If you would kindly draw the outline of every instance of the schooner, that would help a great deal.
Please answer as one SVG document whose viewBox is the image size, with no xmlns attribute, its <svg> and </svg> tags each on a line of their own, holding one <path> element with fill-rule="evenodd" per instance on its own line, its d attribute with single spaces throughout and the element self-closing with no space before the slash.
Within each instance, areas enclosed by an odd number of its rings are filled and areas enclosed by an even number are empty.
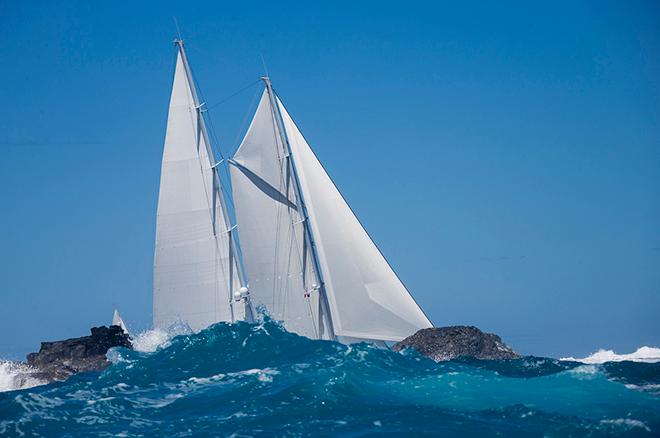
<svg viewBox="0 0 660 438">
<path fill-rule="evenodd" d="M 262 307 L 288 330 L 313 339 L 327 339 L 345 342 L 365 341 L 379 343 L 399 340 L 432 325 L 363 227 L 321 164 L 273 88 L 269 77 L 263 77 L 263 92 L 249 128 L 233 157 L 225 161 L 216 161 L 207 131 L 204 103 L 200 102 L 182 40 L 176 40 L 177 58 L 169 109 L 162 164 L 157 217 L 154 267 L 153 320 L 155 327 L 164 328 L 182 321 L 195 331 L 221 321 L 253 320 L 256 307 Z M 220 166 L 229 166 L 230 192 L 223 187 L 219 173 Z M 235 222 L 228 208 L 231 198 Z"/>
</svg>

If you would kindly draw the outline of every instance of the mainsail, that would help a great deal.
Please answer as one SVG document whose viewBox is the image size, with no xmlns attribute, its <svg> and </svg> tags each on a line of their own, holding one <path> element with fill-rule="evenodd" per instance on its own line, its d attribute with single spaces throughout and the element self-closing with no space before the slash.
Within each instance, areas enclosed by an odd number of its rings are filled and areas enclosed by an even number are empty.
<svg viewBox="0 0 660 438">
<path fill-rule="evenodd" d="M 235 256 L 236 250 L 215 161 L 203 117 L 203 106 L 199 101 L 182 42 L 176 41 L 178 52 L 171 96 L 163 155 L 157 216 L 153 287 L 153 322 L 155 327 L 166 328 L 175 323 L 185 323 L 195 331 L 218 321 L 232 321 L 245 318 L 245 299 L 234 300 L 234 292 L 243 286 L 242 276 Z"/>
<path fill-rule="evenodd" d="M 266 86 L 255 115 L 244 139 L 231 162 L 230 173 L 244 264 L 250 279 L 250 291 L 253 302 L 263 305 L 290 330 L 314 338 L 337 338 L 385 341 L 398 341 L 420 329 L 433 326 L 429 321 L 366 232 L 318 160 L 279 99 L 275 96 L 269 81 L 265 77 Z"/>
</svg>

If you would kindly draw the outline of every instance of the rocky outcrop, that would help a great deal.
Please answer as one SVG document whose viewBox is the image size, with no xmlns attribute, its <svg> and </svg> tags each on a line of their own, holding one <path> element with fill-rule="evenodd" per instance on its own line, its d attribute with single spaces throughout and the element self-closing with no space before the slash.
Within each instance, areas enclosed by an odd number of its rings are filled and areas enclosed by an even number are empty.
<svg viewBox="0 0 660 438">
<path fill-rule="evenodd" d="M 91 335 L 82 337 L 52 342 L 42 342 L 39 352 L 27 354 L 27 364 L 37 371 L 32 373 L 32 377 L 45 381 L 64 380 L 73 374 L 81 372 L 103 370 L 110 364 L 106 358 L 107 351 L 113 347 L 131 347 L 130 337 L 118 326 L 103 326 L 91 328 Z"/>
<path fill-rule="evenodd" d="M 486 333 L 473 326 L 451 326 L 453 327 L 431 328 L 423 329 L 394 345 L 393 350 L 398 351 L 408 348 L 414 349 L 423 355 L 437 361 L 451 360 L 460 357 L 469 357 L 486 360 L 511 359 L 521 357 L 512 348 L 503 343 L 500 337 L 494 334 Z"/>
</svg>

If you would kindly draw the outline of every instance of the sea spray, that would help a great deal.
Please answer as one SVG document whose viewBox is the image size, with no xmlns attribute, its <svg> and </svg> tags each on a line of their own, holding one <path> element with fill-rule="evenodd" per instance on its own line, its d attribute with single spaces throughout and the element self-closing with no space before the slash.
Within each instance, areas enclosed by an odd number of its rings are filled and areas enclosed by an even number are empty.
<svg viewBox="0 0 660 438">
<path fill-rule="evenodd" d="M 323 434 L 330 435 L 390 434 L 517 435 L 561 435 L 588 436 L 612 434 L 652 436 L 660 431 L 660 397 L 636 387 L 660 383 L 660 370 L 652 364 L 625 362 L 614 364 L 592 365 L 532 357 L 500 361 L 478 361 L 466 359 L 436 363 L 411 351 L 398 353 L 363 344 L 348 346 L 328 341 L 314 341 L 287 332 L 267 318 L 260 324 L 218 324 L 198 333 L 173 337 L 151 351 L 112 350 L 113 365 L 102 373 L 77 375 L 65 382 L 0 394 L 0 435 L 38 434 L 54 436 L 133 435 L 164 436 L 218 435 L 269 436 Z"/>
<path fill-rule="evenodd" d="M 24 363 L 11 361 L 6 361 L 0 360 L 0 392 L 31 388 L 45 383 L 45 381 L 36 376 L 36 370 Z"/>
</svg>

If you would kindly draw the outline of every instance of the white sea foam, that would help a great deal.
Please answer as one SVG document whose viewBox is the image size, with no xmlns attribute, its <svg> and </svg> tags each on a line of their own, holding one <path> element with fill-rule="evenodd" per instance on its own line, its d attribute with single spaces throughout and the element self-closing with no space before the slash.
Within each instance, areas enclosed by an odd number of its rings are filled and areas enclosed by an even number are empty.
<svg viewBox="0 0 660 438">
<path fill-rule="evenodd" d="M 595 377 L 598 373 L 598 368 L 593 365 L 582 365 L 568 371 L 568 373 L 580 379 L 590 379 Z"/>
<path fill-rule="evenodd" d="M 616 419 L 609 419 L 601 420 L 600 423 L 602 424 L 614 426 L 625 430 L 638 429 L 642 429 L 647 432 L 651 432 L 651 430 L 646 424 L 641 421 L 635 419 L 623 418 Z"/>
<path fill-rule="evenodd" d="M 643 384 L 639 385 L 633 384 L 626 384 L 625 386 L 629 389 L 636 390 L 649 393 L 658 396 L 660 396 L 660 384 Z"/>
<path fill-rule="evenodd" d="M 167 347 L 173 338 L 180 335 L 185 335 L 193 333 L 189 326 L 183 322 L 180 321 L 173 324 L 165 330 L 159 328 L 151 330 L 144 331 L 133 337 L 132 344 L 134 350 L 142 352 L 153 352 L 160 348 Z"/>
<path fill-rule="evenodd" d="M 627 354 L 618 354 L 611 350 L 607 350 L 601 349 L 589 356 L 584 358 L 578 358 L 570 357 L 562 358 L 559 360 L 568 361 L 574 361 L 589 364 L 601 364 L 607 362 L 613 362 L 628 361 L 653 363 L 654 362 L 660 362 L 660 348 L 644 346 L 637 349 L 635 352 Z"/>
<path fill-rule="evenodd" d="M 31 375 L 36 371 L 24 363 L 9 361 L 4 361 L 0 360 L 0 392 L 2 392 L 29 388 L 47 383 Z"/>
<path fill-rule="evenodd" d="M 227 378 L 239 378 L 245 376 L 251 376 L 256 375 L 258 381 L 266 383 L 270 383 L 273 381 L 273 377 L 281 373 L 278 370 L 270 368 L 266 368 L 262 369 L 250 369 L 236 372 L 222 373 L 206 377 L 192 377 L 186 380 L 186 382 L 198 385 L 204 385 L 221 381 Z"/>
<path fill-rule="evenodd" d="M 140 333 L 132 339 L 132 345 L 134 350 L 142 352 L 154 352 L 159 348 L 167 345 L 172 338 L 168 332 L 158 329 L 148 330 Z"/>
</svg>

